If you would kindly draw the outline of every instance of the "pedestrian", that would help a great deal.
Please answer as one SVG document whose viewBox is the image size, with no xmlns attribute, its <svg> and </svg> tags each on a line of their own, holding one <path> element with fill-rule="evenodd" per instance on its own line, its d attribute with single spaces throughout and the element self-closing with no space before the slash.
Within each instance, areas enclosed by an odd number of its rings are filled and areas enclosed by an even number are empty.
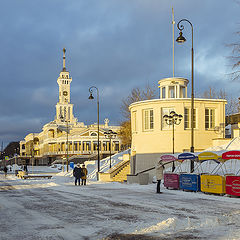
<svg viewBox="0 0 240 240">
<path fill-rule="evenodd" d="M 8 167 L 7 169 L 6 165 L 3 170 L 6 178 L 8 169 Z"/>
<path fill-rule="evenodd" d="M 81 185 L 86 185 L 86 181 L 88 172 L 84 164 L 82 166 L 82 174 L 81 178 L 82 180 Z"/>
<path fill-rule="evenodd" d="M 160 191 L 160 187 L 161 181 L 163 178 L 163 171 L 165 167 L 164 166 L 161 160 L 160 160 L 155 167 L 156 173 L 157 184 L 157 188 L 156 193 L 163 193 Z"/>
<path fill-rule="evenodd" d="M 78 162 L 77 165 L 74 169 L 73 171 L 73 175 L 75 178 L 75 184 L 76 186 L 78 181 L 78 185 L 80 185 L 81 171 L 82 173 L 80 165 Z"/>
</svg>

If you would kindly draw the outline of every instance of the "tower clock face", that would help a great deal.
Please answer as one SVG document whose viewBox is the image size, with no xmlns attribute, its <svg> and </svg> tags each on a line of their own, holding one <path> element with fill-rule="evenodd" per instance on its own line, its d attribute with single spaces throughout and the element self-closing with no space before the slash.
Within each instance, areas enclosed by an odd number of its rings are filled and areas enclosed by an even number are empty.
<svg viewBox="0 0 240 240">
<path fill-rule="evenodd" d="M 66 96 L 68 95 L 68 92 L 67 91 L 63 91 L 63 95 Z"/>
</svg>

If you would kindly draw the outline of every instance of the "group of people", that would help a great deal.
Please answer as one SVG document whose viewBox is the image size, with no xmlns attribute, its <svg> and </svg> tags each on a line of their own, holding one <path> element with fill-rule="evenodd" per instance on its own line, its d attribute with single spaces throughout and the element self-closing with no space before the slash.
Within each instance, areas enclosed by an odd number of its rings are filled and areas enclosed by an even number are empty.
<svg viewBox="0 0 240 240">
<path fill-rule="evenodd" d="M 75 167 L 73 171 L 73 175 L 75 178 L 75 185 L 77 185 L 77 182 L 79 186 L 80 184 L 81 181 L 81 185 L 86 185 L 86 181 L 88 172 L 87 169 L 83 163 L 82 168 L 79 163 L 78 163 L 76 167 Z"/>
</svg>

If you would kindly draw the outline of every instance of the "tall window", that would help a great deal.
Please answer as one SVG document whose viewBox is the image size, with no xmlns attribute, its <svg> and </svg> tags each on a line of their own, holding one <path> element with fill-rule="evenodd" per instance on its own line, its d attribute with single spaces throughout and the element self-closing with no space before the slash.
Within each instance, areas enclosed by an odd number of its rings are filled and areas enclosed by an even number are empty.
<svg viewBox="0 0 240 240">
<path fill-rule="evenodd" d="M 173 108 L 162 108 L 161 115 L 161 120 L 162 126 L 161 124 L 163 130 L 164 129 L 169 129 L 172 127 L 168 125 L 163 118 L 164 115 L 169 115 L 171 111 L 175 111 L 175 109 Z"/>
<path fill-rule="evenodd" d="M 136 132 L 137 130 L 136 114 L 136 111 L 133 111 L 132 116 L 132 132 Z"/>
<path fill-rule="evenodd" d="M 166 88 L 164 87 L 162 87 L 162 98 L 166 98 Z"/>
<path fill-rule="evenodd" d="M 215 109 L 210 109 L 206 108 L 205 111 L 205 127 L 206 131 L 208 129 L 213 129 L 215 126 Z"/>
<path fill-rule="evenodd" d="M 175 87 L 173 86 L 169 86 L 169 97 L 171 98 L 175 98 Z"/>
<path fill-rule="evenodd" d="M 186 93 L 185 86 L 180 86 L 180 97 L 182 98 L 186 98 Z"/>
<path fill-rule="evenodd" d="M 184 108 L 184 129 L 188 129 L 191 128 L 191 109 L 189 108 Z M 196 128 L 196 109 L 194 109 L 193 120 L 193 127 Z"/>
<path fill-rule="evenodd" d="M 119 142 L 118 141 L 114 141 L 114 151 L 119 151 Z"/>
<path fill-rule="evenodd" d="M 144 110 L 143 111 L 143 130 L 149 130 L 153 129 L 154 125 L 153 109 L 146 109 Z"/>
<path fill-rule="evenodd" d="M 75 151 L 79 150 L 77 149 L 78 145 L 78 142 L 74 142 L 74 151 Z"/>
</svg>

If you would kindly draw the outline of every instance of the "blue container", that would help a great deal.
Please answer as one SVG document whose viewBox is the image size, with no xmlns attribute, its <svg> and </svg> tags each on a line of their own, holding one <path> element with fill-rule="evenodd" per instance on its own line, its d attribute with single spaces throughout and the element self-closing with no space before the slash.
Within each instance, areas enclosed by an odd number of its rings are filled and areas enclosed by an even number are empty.
<svg viewBox="0 0 240 240">
<path fill-rule="evenodd" d="M 193 191 L 198 192 L 196 191 L 201 191 L 200 175 L 194 174 L 180 174 L 180 189 Z"/>
<path fill-rule="evenodd" d="M 70 168 L 74 169 L 74 162 L 70 162 L 69 166 L 70 164 Z"/>
</svg>

